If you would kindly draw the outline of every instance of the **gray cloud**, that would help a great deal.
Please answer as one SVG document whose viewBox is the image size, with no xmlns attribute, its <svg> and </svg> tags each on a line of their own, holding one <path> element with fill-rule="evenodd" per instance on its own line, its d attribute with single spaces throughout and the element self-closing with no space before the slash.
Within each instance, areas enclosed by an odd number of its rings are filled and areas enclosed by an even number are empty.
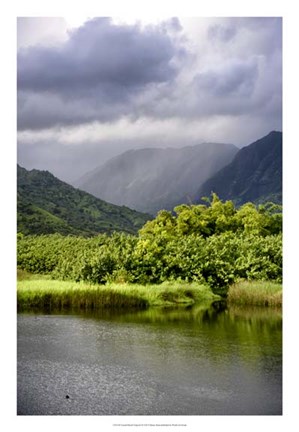
<svg viewBox="0 0 299 432">
<path fill-rule="evenodd" d="M 225 63 L 218 68 L 209 70 L 195 76 L 194 81 L 199 92 L 203 91 L 208 94 L 214 97 L 220 98 L 232 96 L 247 97 L 253 93 L 255 84 L 258 77 L 258 67 L 256 59 L 252 59 L 248 61 L 231 60 L 226 65 Z"/>
<path fill-rule="evenodd" d="M 170 83 L 166 92 L 160 92 L 152 101 L 148 100 L 143 114 L 149 113 L 153 116 L 164 117 L 170 116 L 189 119 L 203 118 L 212 123 L 214 116 L 235 117 L 235 122 L 239 121 L 240 116 L 246 115 L 254 126 L 257 117 L 264 118 L 265 130 L 273 124 L 273 119 L 279 130 L 282 124 L 282 79 L 281 20 L 268 18 L 230 18 L 228 19 L 217 19 L 206 30 L 206 40 L 202 38 L 196 61 L 191 69 L 195 72 L 183 84 L 177 85 L 177 82 Z"/>
<path fill-rule="evenodd" d="M 167 32 L 167 27 L 176 32 L 180 30 L 179 23 L 175 20 L 171 20 L 168 27 L 164 25 L 141 29 L 138 25 L 113 25 L 109 18 L 100 18 L 89 21 L 83 26 L 71 33 L 69 40 L 58 47 L 48 47 L 38 46 L 20 50 L 18 56 L 18 86 L 19 98 L 18 125 L 20 129 L 27 128 L 45 127 L 50 124 L 70 123 L 72 117 L 74 122 L 84 122 L 97 119 L 104 120 L 116 118 L 119 114 L 119 106 L 124 113 L 134 96 L 144 90 L 147 86 L 170 81 L 175 77 L 178 71 L 174 61 L 176 57 L 184 56 L 184 51 L 181 47 L 177 47 Z M 27 105 L 31 107 L 37 116 L 32 116 L 27 109 Z M 76 108 L 78 102 L 81 108 L 81 117 Z M 63 113 L 62 104 L 69 113 Z M 82 109 L 88 106 L 87 113 Z M 47 105 L 43 107 L 42 98 Z"/>
<path fill-rule="evenodd" d="M 208 38 L 214 45 L 217 50 L 217 44 L 221 43 L 221 47 L 228 51 L 228 43 L 231 50 L 237 50 L 240 56 L 242 56 L 242 50 L 245 57 L 253 54 L 258 55 L 268 55 L 275 50 L 281 51 L 282 47 L 282 18 L 264 17 L 247 18 L 235 17 L 234 18 L 216 19 L 216 22 L 209 27 L 207 32 Z M 227 45 L 225 49 L 223 43 Z"/>
<path fill-rule="evenodd" d="M 157 25 L 142 28 L 137 25 L 114 25 L 109 18 L 93 19 L 70 34 L 69 40 L 57 46 L 48 47 L 36 46 L 18 51 L 18 130 L 48 128 L 52 126 L 81 124 L 94 121 L 112 122 L 123 116 L 129 116 L 133 119 L 143 116 L 159 118 L 183 117 L 190 118 L 214 115 L 226 115 L 247 114 L 256 110 L 262 111 L 270 99 L 277 102 L 276 111 L 281 103 L 281 20 L 265 18 L 239 18 L 215 19 L 208 28 L 196 51 L 186 48 L 177 36 L 183 30 L 177 18 Z M 189 78 L 180 78 L 187 72 Z"/>
<path fill-rule="evenodd" d="M 278 18 L 249 18 L 171 19 L 154 25 L 116 24 L 106 17 L 89 21 L 67 35 L 63 35 L 63 23 L 56 21 L 52 24 L 60 28 L 59 37 L 50 45 L 50 30 L 42 40 L 44 45 L 26 43 L 18 52 L 18 161 L 29 168 L 46 168 L 65 180 L 74 179 L 108 158 L 127 149 L 145 146 L 179 146 L 193 144 L 203 141 L 227 142 L 242 146 L 250 143 L 273 130 L 282 130 L 282 20 Z M 30 40 L 37 39 L 33 31 Z"/>
<path fill-rule="evenodd" d="M 226 25 L 216 24 L 211 26 L 208 30 L 208 36 L 209 40 L 219 42 L 217 41 L 229 42 L 236 35 L 237 31 L 236 27 L 232 25 Z"/>
</svg>

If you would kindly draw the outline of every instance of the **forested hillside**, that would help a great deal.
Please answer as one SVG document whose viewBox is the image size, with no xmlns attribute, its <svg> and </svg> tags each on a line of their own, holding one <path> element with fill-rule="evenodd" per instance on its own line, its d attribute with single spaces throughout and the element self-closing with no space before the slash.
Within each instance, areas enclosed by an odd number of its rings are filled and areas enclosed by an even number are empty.
<svg viewBox="0 0 299 432">
<path fill-rule="evenodd" d="M 18 165 L 17 170 L 17 229 L 24 234 L 47 234 L 54 233 L 90 236 L 105 232 L 121 231 L 129 233 L 136 233 L 151 216 L 143 214 L 125 207 L 121 207 L 107 203 L 87 193 L 77 189 L 59 180 L 49 172 L 36 170 L 28 171 Z"/>
<path fill-rule="evenodd" d="M 282 132 L 271 131 L 271 133 L 257 141 L 239 150 L 233 161 L 204 183 L 199 189 L 197 193 L 197 203 L 203 196 L 209 196 L 213 192 L 217 193 L 222 200 L 233 200 L 238 206 L 248 202 L 260 203 L 270 201 L 281 204 L 282 202 Z"/>
</svg>

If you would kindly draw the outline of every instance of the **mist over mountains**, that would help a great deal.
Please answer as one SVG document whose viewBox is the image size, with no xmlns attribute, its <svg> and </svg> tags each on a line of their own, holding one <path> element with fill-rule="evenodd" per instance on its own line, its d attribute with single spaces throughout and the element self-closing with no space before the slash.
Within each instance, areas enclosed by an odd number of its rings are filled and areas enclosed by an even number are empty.
<svg viewBox="0 0 299 432">
<path fill-rule="evenodd" d="M 238 150 L 236 146 L 229 144 L 203 143 L 198 145 L 179 148 L 149 148 L 127 151 L 109 160 L 103 165 L 84 176 L 76 182 L 76 186 L 104 200 L 117 205 L 124 205 L 136 210 L 153 214 L 162 209 L 172 210 L 174 206 L 185 200 L 192 202 L 201 184 L 222 168 L 232 161 Z"/>
<path fill-rule="evenodd" d="M 282 132 L 273 131 L 266 136 L 247 146 L 240 149 L 233 145 L 227 144 L 206 143 L 180 148 L 150 148 L 127 151 L 111 159 L 101 166 L 79 179 L 76 186 L 99 198 L 117 205 L 124 205 L 139 211 L 153 214 L 162 209 L 171 210 L 177 205 L 183 203 L 191 204 L 200 202 L 203 196 L 209 197 L 213 192 L 217 193 L 222 200 L 233 200 L 237 206 L 249 201 L 257 203 L 271 201 L 278 203 L 282 203 Z"/>
<path fill-rule="evenodd" d="M 210 197 L 214 191 L 222 201 L 231 200 L 238 206 L 250 201 L 257 204 L 269 201 L 282 204 L 282 132 L 273 131 L 266 136 L 245 147 L 239 149 L 233 145 L 208 143 L 176 149 L 172 148 L 163 149 L 155 148 L 128 151 L 112 159 L 97 169 L 87 174 L 78 183 L 78 189 L 60 180 L 47 171 L 33 170 L 29 171 L 18 165 L 18 201 L 18 232 L 25 234 L 36 234 L 57 233 L 89 236 L 102 232 L 122 231 L 132 233 L 136 233 L 152 215 L 163 209 L 172 210 L 178 203 L 199 204 L 202 197 Z"/>
</svg>

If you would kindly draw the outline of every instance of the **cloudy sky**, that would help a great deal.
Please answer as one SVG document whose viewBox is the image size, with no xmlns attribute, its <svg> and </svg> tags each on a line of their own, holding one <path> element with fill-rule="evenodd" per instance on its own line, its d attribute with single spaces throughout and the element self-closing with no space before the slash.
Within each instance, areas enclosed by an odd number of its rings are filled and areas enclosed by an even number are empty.
<svg viewBox="0 0 299 432">
<path fill-rule="evenodd" d="M 203 141 L 233 143 L 240 147 L 250 143 L 274 130 L 282 130 L 282 18 L 171 18 L 163 20 L 128 20 L 104 18 L 83 18 L 74 20 L 63 18 L 18 18 L 18 35 L 17 72 L 18 162 L 27 168 L 47 169 L 63 180 L 71 182 L 111 157 L 130 148 L 151 147 L 174 147 L 197 144 Z"/>
</svg>

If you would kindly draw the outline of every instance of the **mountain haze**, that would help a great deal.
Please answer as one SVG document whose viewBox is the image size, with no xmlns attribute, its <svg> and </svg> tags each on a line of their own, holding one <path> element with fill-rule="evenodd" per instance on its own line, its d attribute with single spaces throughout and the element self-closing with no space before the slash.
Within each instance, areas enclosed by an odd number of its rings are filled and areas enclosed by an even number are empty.
<svg viewBox="0 0 299 432">
<path fill-rule="evenodd" d="M 89 236 L 104 232 L 123 231 L 129 233 L 134 233 L 143 226 L 146 221 L 150 219 L 149 215 L 143 214 L 125 207 L 119 207 L 105 202 L 87 193 L 77 189 L 60 180 L 47 171 L 33 170 L 29 171 L 17 165 L 17 216 L 18 232 L 25 234 L 40 234 L 57 233 Z"/>
<path fill-rule="evenodd" d="M 78 187 L 106 201 L 119 205 L 125 205 L 140 211 L 154 214 L 161 209 L 166 209 L 170 210 L 184 199 L 188 201 L 193 198 L 200 185 L 216 172 L 230 162 L 238 151 L 236 146 L 229 144 L 204 143 L 194 146 L 189 146 L 181 148 L 148 148 L 128 151 L 111 159 L 100 167 L 87 174 L 77 182 Z"/>
<path fill-rule="evenodd" d="M 266 136 L 239 150 L 233 161 L 201 185 L 197 193 L 197 203 L 203 196 L 210 196 L 213 191 L 223 200 L 232 200 L 238 205 L 251 201 L 257 203 L 269 201 L 282 204 L 282 132 L 273 131 Z"/>
</svg>

